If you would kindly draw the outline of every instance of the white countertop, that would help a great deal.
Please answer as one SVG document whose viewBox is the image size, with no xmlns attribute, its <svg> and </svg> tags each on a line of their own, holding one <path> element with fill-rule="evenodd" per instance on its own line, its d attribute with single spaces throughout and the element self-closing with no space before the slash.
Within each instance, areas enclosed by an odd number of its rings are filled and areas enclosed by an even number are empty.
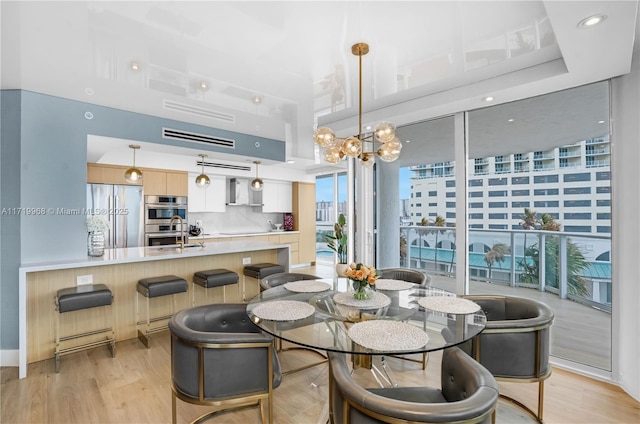
<svg viewBox="0 0 640 424">
<path fill-rule="evenodd" d="M 186 247 L 181 249 L 176 246 L 142 247 L 106 249 L 103 257 L 88 257 L 61 261 L 34 263 L 22 264 L 20 268 L 21 272 L 32 272 L 93 266 L 110 265 L 125 263 L 160 260 L 202 256 L 276 249 L 288 249 L 289 245 L 263 241 L 241 240 L 243 241 L 225 241 L 205 243 L 205 247 Z M 190 245 L 197 243 L 194 237 Z"/>
<path fill-rule="evenodd" d="M 290 231 L 280 230 L 268 231 L 260 230 L 256 230 L 252 232 L 242 231 L 234 231 L 215 233 L 205 233 L 198 236 L 189 236 L 190 241 L 196 241 L 204 236 L 205 239 L 210 238 L 226 238 L 233 237 L 256 236 L 269 235 L 292 234 L 299 234 L 299 231 Z"/>
</svg>

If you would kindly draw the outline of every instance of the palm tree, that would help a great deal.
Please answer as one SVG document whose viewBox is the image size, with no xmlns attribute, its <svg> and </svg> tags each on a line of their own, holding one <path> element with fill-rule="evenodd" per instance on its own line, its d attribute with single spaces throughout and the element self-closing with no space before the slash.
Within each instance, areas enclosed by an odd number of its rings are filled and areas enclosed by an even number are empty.
<svg viewBox="0 0 640 424">
<path fill-rule="evenodd" d="M 400 236 L 400 255 L 401 265 L 407 266 L 406 258 L 407 259 L 408 248 L 407 245 L 407 240 L 405 236 L 405 235 L 404 231 Z"/>
<path fill-rule="evenodd" d="M 521 216 L 521 220 L 519 224 L 523 229 L 528 230 L 535 229 L 539 225 L 537 216 L 536 212 L 528 208 L 524 208 L 524 214 Z M 523 259 L 521 265 L 526 261 L 527 238 L 527 234 L 525 231 L 524 238 L 523 255 Z"/>
<path fill-rule="evenodd" d="M 439 234 L 441 234 L 445 232 L 445 230 L 430 230 L 429 233 L 435 233 L 435 248 L 434 252 L 435 256 L 434 260 L 435 264 L 435 269 L 437 272 L 438 266 L 438 259 L 437 255 L 438 251 L 438 238 Z M 446 225 L 446 221 L 442 216 L 438 215 L 433 222 L 432 225 L 438 227 L 445 227 Z"/>
<path fill-rule="evenodd" d="M 490 250 L 485 253 L 484 259 L 488 266 L 488 277 L 491 281 L 493 263 L 501 263 L 505 261 L 506 257 L 510 252 L 509 246 L 503 243 L 495 243 Z"/>
<path fill-rule="evenodd" d="M 567 241 L 567 279 L 569 293 L 581 296 L 588 295 L 589 291 L 586 282 L 580 275 L 583 269 L 587 267 L 588 263 L 579 249 L 569 238 Z M 546 237 L 545 248 L 545 281 L 558 287 L 560 278 L 559 271 L 559 249 L 560 245 L 558 236 Z M 531 257 L 533 264 L 523 266 L 524 270 L 522 277 L 523 281 L 535 284 L 539 283 L 539 276 L 540 270 L 539 263 L 540 253 L 538 245 L 536 244 L 527 248 L 527 255 Z M 561 225 L 550 215 L 546 213 L 540 217 L 539 223 L 542 230 L 560 232 Z"/>
<path fill-rule="evenodd" d="M 560 231 L 561 225 L 555 221 L 555 219 L 550 215 L 546 213 L 541 216 L 541 228 L 542 230 L 551 231 Z"/>
<path fill-rule="evenodd" d="M 418 235 L 418 242 L 417 242 L 419 250 L 419 268 L 423 267 L 422 266 L 422 237 L 424 233 L 422 229 L 418 229 L 417 231 Z M 427 218 L 423 217 L 419 225 L 422 226 L 428 226 L 429 222 Z"/>
</svg>

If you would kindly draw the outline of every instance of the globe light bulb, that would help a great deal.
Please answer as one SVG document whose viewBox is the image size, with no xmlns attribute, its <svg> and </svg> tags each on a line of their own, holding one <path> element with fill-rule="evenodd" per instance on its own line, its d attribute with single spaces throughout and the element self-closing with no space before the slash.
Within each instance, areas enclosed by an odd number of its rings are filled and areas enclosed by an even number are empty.
<svg viewBox="0 0 640 424">
<path fill-rule="evenodd" d="M 322 127 L 315 130 L 314 135 L 314 139 L 317 144 L 322 147 L 328 147 L 334 144 L 335 140 L 335 136 L 334 131 L 327 127 Z"/>
<path fill-rule="evenodd" d="M 390 141 L 394 139 L 395 135 L 395 129 L 396 129 L 395 125 L 389 122 L 383 121 L 378 124 L 374 129 L 375 138 L 381 143 L 385 143 Z"/>
<path fill-rule="evenodd" d="M 135 183 L 139 182 L 142 178 L 142 173 L 138 168 L 132 167 L 127 170 L 124 177 L 127 182 L 131 183 Z"/>
<path fill-rule="evenodd" d="M 339 162 L 344 156 L 340 146 L 330 146 L 325 152 L 325 160 L 330 163 L 335 164 Z"/>
<path fill-rule="evenodd" d="M 402 146 L 401 142 L 396 138 L 394 140 L 383 144 L 378 150 L 377 153 L 381 160 L 386 162 L 390 162 L 395 161 L 399 157 Z"/>
<path fill-rule="evenodd" d="M 342 144 L 342 152 L 347 156 L 355 158 L 361 155 L 362 149 L 362 141 L 356 137 L 352 136 L 346 138 Z"/>
<path fill-rule="evenodd" d="M 196 177 L 195 182 L 197 187 L 201 188 L 205 188 L 209 186 L 210 184 L 210 178 L 205 174 L 201 174 Z"/>
</svg>

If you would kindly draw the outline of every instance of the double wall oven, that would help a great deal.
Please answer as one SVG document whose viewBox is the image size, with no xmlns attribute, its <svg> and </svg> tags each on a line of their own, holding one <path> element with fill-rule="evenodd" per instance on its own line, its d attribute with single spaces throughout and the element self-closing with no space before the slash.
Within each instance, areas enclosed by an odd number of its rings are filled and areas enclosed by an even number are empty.
<svg viewBox="0 0 640 424">
<path fill-rule="evenodd" d="M 145 246 L 156 246 L 176 244 L 182 235 L 184 244 L 188 243 L 188 231 L 187 214 L 188 202 L 186 196 L 164 196 L 148 195 L 144 197 L 145 201 L 145 216 L 144 220 L 145 228 Z M 171 222 L 176 215 L 181 219 L 175 219 Z"/>
</svg>

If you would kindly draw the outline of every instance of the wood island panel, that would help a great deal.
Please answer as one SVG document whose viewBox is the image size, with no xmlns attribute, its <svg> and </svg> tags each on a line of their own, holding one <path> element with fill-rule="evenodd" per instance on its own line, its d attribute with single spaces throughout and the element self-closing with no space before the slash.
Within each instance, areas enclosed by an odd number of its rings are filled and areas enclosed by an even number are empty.
<svg viewBox="0 0 640 424">
<path fill-rule="evenodd" d="M 175 275 L 185 279 L 189 285 L 189 292 L 176 295 L 177 310 L 191 305 L 193 274 L 198 271 L 216 268 L 226 268 L 239 274 L 239 284 L 209 289 L 208 302 L 242 302 L 243 297 L 242 258 L 250 257 L 252 263 L 267 262 L 278 263 L 278 255 L 276 250 L 262 250 L 242 253 L 217 254 L 210 256 L 194 256 L 153 261 L 124 263 L 35 272 L 30 272 L 26 275 L 27 295 L 27 364 L 53 357 L 55 346 L 54 328 L 56 315 L 54 304 L 55 294 L 59 289 L 76 286 L 77 276 L 92 275 L 94 284 L 106 284 L 114 294 L 113 311 L 106 307 L 102 307 L 60 314 L 61 335 L 76 333 L 104 327 L 105 320 L 114 311 L 116 340 L 121 341 L 137 337 L 135 311 L 136 287 L 138 279 L 166 275 Z M 151 299 L 153 317 L 171 314 L 172 295 Z M 247 278 L 244 299 L 250 299 L 259 293 L 258 281 Z M 90 341 L 90 337 L 66 342 L 64 347 L 74 346 Z M 140 319 L 144 318 L 145 297 L 140 296 Z M 196 304 L 202 303 L 203 291 L 197 290 Z M 96 335 L 95 339 L 105 338 L 105 335 Z"/>
</svg>

